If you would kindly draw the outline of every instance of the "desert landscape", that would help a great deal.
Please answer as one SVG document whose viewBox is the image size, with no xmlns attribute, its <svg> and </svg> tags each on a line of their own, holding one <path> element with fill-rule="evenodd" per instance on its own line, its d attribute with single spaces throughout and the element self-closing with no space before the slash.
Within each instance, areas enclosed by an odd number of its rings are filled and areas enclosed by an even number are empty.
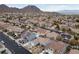
<svg viewBox="0 0 79 59">
<path fill-rule="evenodd" d="M 8 5 L 1 4 L 0 7 L 0 54 L 79 54 L 79 10 L 64 10 L 51 12 L 49 11 L 44 11 L 42 10 L 38 7 L 34 5 L 28 5 L 22 8 L 12 7 L 6 6 Z"/>
</svg>

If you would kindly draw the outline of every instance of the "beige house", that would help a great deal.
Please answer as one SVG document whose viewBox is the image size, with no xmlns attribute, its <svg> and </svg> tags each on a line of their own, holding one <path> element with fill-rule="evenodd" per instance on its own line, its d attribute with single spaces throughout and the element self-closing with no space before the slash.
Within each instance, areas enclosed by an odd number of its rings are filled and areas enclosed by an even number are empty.
<svg viewBox="0 0 79 59">
<path fill-rule="evenodd" d="M 51 31 L 40 28 L 37 28 L 34 30 L 37 34 L 41 35 L 45 35 L 49 33 Z"/>
<path fill-rule="evenodd" d="M 33 54 L 37 54 L 42 52 L 43 51 L 45 47 L 41 45 L 36 45 L 38 46 L 34 46 L 30 49 Z"/>
<path fill-rule="evenodd" d="M 64 43 L 64 42 L 52 40 L 46 47 L 47 48 L 49 48 L 55 51 L 53 52 L 56 54 L 61 54 L 65 53 L 66 49 L 68 46 L 68 44 Z"/>
<path fill-rule="evenodd" d="M 1 27 L 10 31 L 17 32 L 18 33 L 20 33 L 24 30 L 16 26 L 13 26 L 8 23 L 0 22 L 0 27 Z"/>
<path fill-rule="evenodd" d="M 49 42 L 50 44 L 51 40 L 47 38 L 45 38 L 39 37 L 35 39 L 34 42 L 41 43 L 39 44 L 46 46 Z"/>
<path fill-rule="evenodd" d="M 46 35 L 48 38 L 56 40 L 58 36 L 59 38 L 60 35 L 59 34 L 54 32 L 51 32 Z"/>
<path fill-rule="evenodd" d="M 73 28 L 71 28 L 72 31 L 76 33 L 79 33 L 79 29 Z"/>
</svg>

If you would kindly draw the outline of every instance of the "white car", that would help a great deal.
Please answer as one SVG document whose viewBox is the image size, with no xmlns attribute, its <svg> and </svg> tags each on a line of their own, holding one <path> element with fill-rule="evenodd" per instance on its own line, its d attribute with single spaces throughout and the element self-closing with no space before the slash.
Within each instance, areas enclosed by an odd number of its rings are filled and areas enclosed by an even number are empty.
<svg viewBox="0 0 79 59">
<path fill-rule="evenodd" d="M 6 42 L 2 41 L 0 42 L 4 44 Z"/>
</svg>

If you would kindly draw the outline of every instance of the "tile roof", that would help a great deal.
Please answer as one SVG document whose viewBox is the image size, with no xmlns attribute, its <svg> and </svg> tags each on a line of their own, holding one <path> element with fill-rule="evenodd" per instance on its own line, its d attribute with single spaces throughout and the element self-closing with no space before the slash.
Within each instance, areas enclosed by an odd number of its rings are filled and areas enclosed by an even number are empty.
<svg viewBox="0 0 79 59">
<path fill-rule="evenodd" d="M 50 39 L 46 38 L 38 37 L 40 38 L 35 39 L 34 42 L 38 42 L 42 44 L 48 44 L 50 41 Z"/>
<path fill-rule="evenodd" d="M 71 49 L 69 53 L 70 54 L 79 54 L 79 50 L 73 49 Z"/>
<path fill-rule="evenodd" d="M 24 30 L 16 26 L 13 26 L 8 23 L 0 22 L 0 27 L 5 28 L 3 29 L 7 29 L 11 31 L 18 32 L 22 32 Z"/>
<path fill-rule="evenodd" d="M 64 43 L 64 42 L 52 40 L 47 46 L 46 48 L 50 48 L 55 50 L 55 53 L 60 53 L 64 50 L 66 49 L 64 48 L 68 46 L 68 44 Z"/>
<path fill-rule="evenodd" d="M 45 35 L 49 33 L 50 31 L 40 28 L 36 28 L 34 31 L 41 35 Z"/>
<path fill-rule="evenodd" d="M 39 46 L 35 46 L 31 48 L 32 53 L 36 54 L 37 53 L 41 53 L 43 51 L 44 47 L 40 45 Z"/>
<path fill-rule="evenodd" d="M 53 38 L 51 37 L 55 38 L 59 36 L 59 34 L 54 32 L 51 32 L 46 35 L 46 36 L 50 38 Z"/>
</svg>

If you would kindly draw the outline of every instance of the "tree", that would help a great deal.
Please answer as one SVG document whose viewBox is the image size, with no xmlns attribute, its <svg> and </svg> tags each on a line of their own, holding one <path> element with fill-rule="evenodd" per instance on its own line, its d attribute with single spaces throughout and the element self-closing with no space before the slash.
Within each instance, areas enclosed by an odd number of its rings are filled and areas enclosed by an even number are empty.
<svg viewBox="0 0 79 59">
<path fill-rule="evenodd" d="M 5 20 L 4 22 L 9 23 L 9 20 Z"/>
<path fill-rule="evenodd" d="M 79 22 L 79 19 L 77 19 L 76 22 Z"/>
<path fill-rule="evenodd" d="M 6 29 L 1 30 L 4 32 L 8 32 L 8 30 Z"/>
<path fill-rule="evenodd" d="M 47 19 L 50 19 L 51 17 L 49 15 Z"/>
<path fill-rule="evenodd" d="M 59 35 L 56 39 L 56 40 L 61 41 L 62 41 L 62 37 Z"/>
<path fill-rule="evenodd" d="M 16 37 L 15 33 L 13 32 L 8 32 L 7 34 L 12 36 L 15 37 Z"/>
<path fill-rule="evenodd" d="M 62 28 L 62 31 L 65 32 L 67 30 L 64 28 Z"/>
<path fill-rule="evenodd" d="M 4 50 L 0 52 L 2 53 L 0 54 L 5 54 L 6 52 L 6 50 Z"/>
<path fill-rule="evenodd" d="M 78 45 L 78 41 L 74 39 L 72 40 L 71 41 L 70 39 L 69 44 L 74 45 Z"/>
<path fill-rule="evenodd" d="M 71 28 L 68 28 L 67 32 L 71 34 L 72 34 L 72 32 Z"/>
<path fill-rule="evenodd" d="M 74 34 L 74 39 L 77 40 L 79 39 L 79 35 L 78 34 Z"/>
<path fill-rule="evenodd" d="M 21 28 L 26 29 L 26 25 L 21 25 Z"/>
<path fill-rule="evenodd" d="M 60 28 L 58 24 L 56 25 L 56 29 L 60 30 Z"/>
</svg>

